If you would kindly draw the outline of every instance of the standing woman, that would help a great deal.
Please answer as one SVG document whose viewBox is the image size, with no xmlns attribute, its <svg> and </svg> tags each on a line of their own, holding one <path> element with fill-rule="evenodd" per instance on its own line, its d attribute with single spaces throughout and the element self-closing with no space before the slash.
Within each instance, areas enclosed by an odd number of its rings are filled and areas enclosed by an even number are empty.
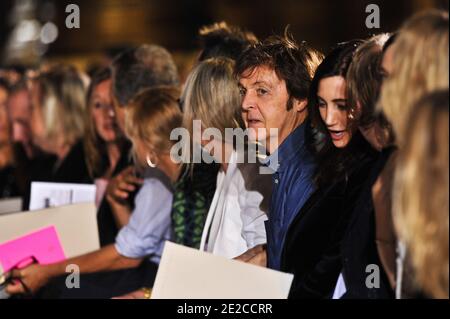
<svg viewBox="0 0 450 319">
<path fill-rule="evenodd" d="M 201 140 L 202 146 L 209 151 L 215 162 L 221 163 L 221 169 L 217 176 L 217 185 L 203 230 L 200 249 L 229 258 L 235 258 L 256 247 L 261 247 L 266 243 L 265 222 L 271 183 L 271 175 L 260 175 L 258 171 L 258 165 L 238 162 L 244 158 L 244 154 L 239 154 L 233 140 L 228 140 L 224 129 L 246 129 L 241 114 L 241 98 L 236 79 L 233 75 L 234 62 L 226 58 L 214 58 L 203 61 L 192 71 L 187 80 L 181 98 L 184 109 L 184 126 L 193 134 L 194 120 L 201 120 L 201 133 L 210 128 L 215 128 L 221 136 L 215 136 L 209 140 Z"/>
<path fill-rule="evenodd" d="M 358 199 L 362 185 L 366 179 L 376 153 L 366 141 L 357 129 L 357 112 L 353 112 L 348 104 L 346 90 L 347 83 L 346 75 L 354 53 L 362 41 L 351 41 L 338 45 L 322 62 L 317 69 L 310 88 L 309 111 L 316 133 L 308 141 L 316 158 L 317 168 L 313 178 L 317 189 L 296 216 L 288 230 L 282 254 L 282 271 L 293 273 L 294 278 L 289 297 L 294 298 L 331 298 L 340 274 L 343 270 L 341 245 L 346 233 L 350 217 Z"/>
</svg>

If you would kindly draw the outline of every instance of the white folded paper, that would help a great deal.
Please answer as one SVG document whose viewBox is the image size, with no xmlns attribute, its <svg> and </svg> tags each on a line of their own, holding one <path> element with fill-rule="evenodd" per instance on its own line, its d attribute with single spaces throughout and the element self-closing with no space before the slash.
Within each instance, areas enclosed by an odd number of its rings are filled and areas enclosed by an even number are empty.
<svg viewBox="0 0 450 319">
<path fill-rule="evenodd" d="M 226 258 L 179 245 L 170 242 L 166 242 L 156 278 L 152 292 L 152 299 L 287 299 L 293 278 L 292 274 L 284 273 L 234 260 L 230 260 Z"/>
<path fill-rule="evenodd" d="M 30 210 L 42 209 L 46 208 L 79 203 L 95 203 L 96 186 L 92 184 L 59 183 L 39 182 L 31 182 L 31 193 L 29 207 Z"/>
</svg>

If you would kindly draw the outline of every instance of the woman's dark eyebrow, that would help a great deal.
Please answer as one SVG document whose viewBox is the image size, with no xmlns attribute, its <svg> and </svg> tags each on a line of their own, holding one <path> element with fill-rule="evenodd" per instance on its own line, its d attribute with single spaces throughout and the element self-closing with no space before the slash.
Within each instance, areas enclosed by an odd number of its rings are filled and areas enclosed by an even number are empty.
<svg viewBox="0 0 450 319">
<path fill-rule="evenodd" d="M 322 101 L 325 102 L 326 102 L 325 99 L 324 100 L 321 96 L 317 95 L 317 99 Z"/>
<path fill-rule="evenodd" d="M 342 102 L 346 103 L 347 101 L 347 99 L 334 99 L 331 101 L 336 102 Z"/>
</svg>

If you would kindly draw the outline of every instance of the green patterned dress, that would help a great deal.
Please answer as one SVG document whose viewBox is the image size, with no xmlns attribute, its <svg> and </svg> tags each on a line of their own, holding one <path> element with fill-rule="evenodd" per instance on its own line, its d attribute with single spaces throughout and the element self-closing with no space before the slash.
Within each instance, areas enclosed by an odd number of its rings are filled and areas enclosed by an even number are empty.
<svg viewBox="0 0 450 319">
<path fill-rule="evenodd" d="M 201 163 L 194 165 L 193 169 L 186 167 L 183 170 L 184 172 L 174 187 L 175 187 L 172 211 L 172 223 L 174 234 L 175 242 L 182 245 L 194 248 L 199 248 L 204 225 L 213 196 L 215 191 L 217 174 L 220 167 L 218 164 L 207 164 Z"/>
</svg>

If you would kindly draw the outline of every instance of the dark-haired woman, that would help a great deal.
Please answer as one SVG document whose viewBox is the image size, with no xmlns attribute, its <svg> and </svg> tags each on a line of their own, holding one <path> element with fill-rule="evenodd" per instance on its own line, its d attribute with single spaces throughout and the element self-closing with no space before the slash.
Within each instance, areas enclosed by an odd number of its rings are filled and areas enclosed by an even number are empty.
<svg viewBox="0 0 450 319">
<path fill-rule="evenodd" d="M 125 143 L 125 139 L 117 127 L 114 109 L 111 96 L 111 72 L 108 68 L 99 71 L 93 76 L 87 93 L 86 132 L 84 138 L 84 145 L 88 170 L 97 187 L 96 201 L 97 207 L 103 198 L 107 183 L 119 161 L 121 154 L 121 150 Z"/>
<path fill-rule="evenodd" d="M 392 145 L 393 139 L 389 124 L 382 115 L 375 111 L 375 106 L 379 93 L 384 73 L 380 67 L 382 62 L 384 44 L 388 38 L 388 34 L 381 34 L 372 37 L 359 46 L 353 57 L 352 62 L 347 73 L 347 94 L 348 104 L 359 108 L 357 125 L 364 138 L 377 152 L 372 167 L 367 171 L 367 176 L 351 216 L 342 245 L 342 272 L 335 290 L 334 298 L 342 298 L 385 299 L 393 297 L 393 292 L 389 283 L 390 275 L 390 269 L 395 269 L 395 265 L 391 265 L 395 258 L 395 245 L 396 241 L 390 217 L 392 163 L 394 149 Z"/>
<path fill-rule="evenodd" d="M 316 154 L 317 168 L 314 179 L 317 190 L 306 203 L 289 227 L 282 255 L 282 271 L 293 273 L 294 278 L 289 297 L 294 298 L 331 298 L 342 269 L 341 243 L 347 229 L 348 222 L 360 194 L 361 187 L 373 162 L 376 152 L 359 132 L 355 122 L 357 114 L 351 113 L 347 103 L 346 86 L 346 74 L 356 48 L 360 45 L 361 41 L 352 41 L 339 45 L 326 57 L 317 70 L 310 89 L 309 111 L 316 134 L 312 134 L 310 144 Z"/>
</svg>

